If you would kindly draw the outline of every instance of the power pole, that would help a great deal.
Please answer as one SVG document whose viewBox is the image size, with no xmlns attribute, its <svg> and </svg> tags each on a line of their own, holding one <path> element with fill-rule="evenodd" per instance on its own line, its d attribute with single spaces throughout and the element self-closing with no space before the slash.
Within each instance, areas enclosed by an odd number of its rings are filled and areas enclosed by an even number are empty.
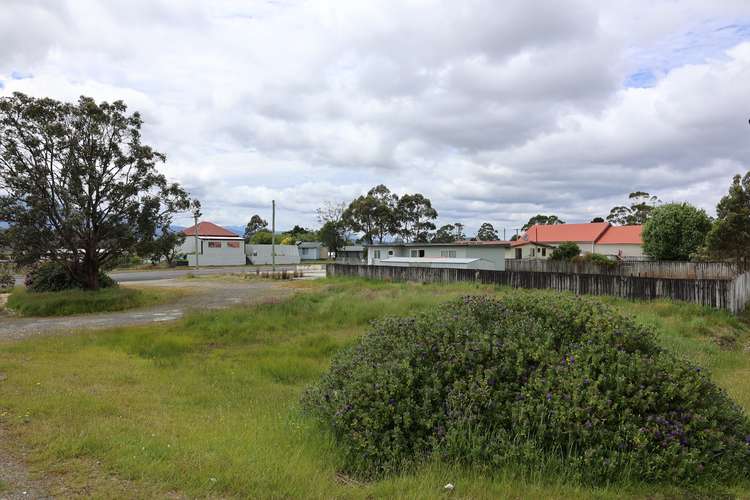
<svg viewBox="0 0 750 500">
<path fill-rule="evenodd" d="M 201 205 L 198 200 L 194 200 L 192 204 L 192 208 L 194 220 L 194 239 L 195 261 L 195 269 L 198 270 L 199 268 L 199 256 L 198 243 L 199 239 L 198 228 L 198 218 L 202 215 L 200 211 Z"/>
<path fill-rule="evenodd" d="M 275 200 L 272 200 L 272 272 L 275 272 L 276 268 L 276 261 L 275 256 L 276 258 L 275 249 Z"/>
</svg>

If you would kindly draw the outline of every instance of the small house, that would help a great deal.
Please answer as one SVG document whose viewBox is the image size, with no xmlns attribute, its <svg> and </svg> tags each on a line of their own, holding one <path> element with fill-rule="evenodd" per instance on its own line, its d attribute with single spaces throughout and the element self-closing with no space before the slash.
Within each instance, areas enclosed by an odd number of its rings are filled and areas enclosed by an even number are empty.
<svg viewBox="0 0 750 500">
<path fill-rule="evenodd" d="M 299 256 L 301 261 L 314 260 L 323 260 L 328 259 L 328 248 L 323 246 L 322 242 L 303 242 L 298 242 Z"/>
<path fill-rule="evenodd" d="M 505 266 L 506 249 L 510 248 L 510 242 L 500 240 L 496 241 L 460 241 L 449 243 L 392 243 L 367 245 L 367 265 L 379 265 L 409 267 L 425 267 L 471 269 L 504 270 Z"/>
<path fill-rule="evenodd" d="M 206 266 L 220 266 L 245 265 L 244 239 L 235 233 L 208 221 L 198 223 L 197 229 L 193 226 L 182 231 L 185 236 L 185 240 L 181 246 L 180 253 L 187 255 L 188 263 L 191 267 L 196 265 L 196 246 L 197 244 L 198 264 Z"/>
<path fill-rule="evenodd" d="M 367 264 L 367 261 L 365 247 L 361 245 L 349 245 L 341 248 L 336 251 L 335 262 L 338 264 L 362 265 Z"/>
<path fill-rule="evenodd" d="M 642 225 L 624 226 L 612 226 L 609 222 L 595 223 L 544 225 L 535 225 L 520 235 L 518 239 L 512 242 L 508 257 L 514 259 L 547 259 L 552 255 L 552 251 L 563 242 L 572 242 L 577 243 L 583 253 L 597 253 L 624 258 L 644 258 L 641 235 Z"/>
</svg>

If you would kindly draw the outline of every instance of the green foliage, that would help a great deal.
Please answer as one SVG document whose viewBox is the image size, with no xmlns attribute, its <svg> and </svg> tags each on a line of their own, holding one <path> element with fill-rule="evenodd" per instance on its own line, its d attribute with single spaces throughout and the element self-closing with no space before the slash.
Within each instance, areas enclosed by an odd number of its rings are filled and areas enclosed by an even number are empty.
<svg viewBox="0 0 750 500">
<path fill-rule="evenodd" d="M 591 223 L 601 223 L 605 222 L 605 219 L 601 217 L 594 217 L 591 221 Z"/>
<path fill-rule="evenodd" d="M 319 237 L 324 246 L 328 248 L 330 252 L 335 252 L 346 245 L 346 241 L 343 236 L 344 230 L 333 221 L 326 221 L 318 232 Z"/>
<path fill-rule="evenodd" d="M 431 243 L 451 243 L 456 241 L 456 227 L 452 224 L 448 224 L 440 227 L 431 238 Z"/>
<path fill-rule="evenodd" d="M 76 289 L 56 292 L 38 293 L 32 293 L 22 289 L 15 289 L 8 299 L 7 306 L 15 312 L 23 316 L 43 317 L 72 315 L 125 310 L 159 303 L 169 298 L 171 291 L 149 291 L 120 287 L 114 287 L 95 291 Z"/>
<path fill-rule="evenodd" d="M 747 269 L 750 264 L 750 171 L 742 177 L 738 174 L 734 177 L 728 193 L 720 201 L 717 206 L 717 218 L 706 238 L 708 252 L 721 258 L 730 258 L 743 268 Z"/>
<path fill-rule="evenodd" d="M 706 235 L 711 228 L 711 221 L 706 212 L 687 203 L 671 203 L 655 208 L 644 225 L 642 232 L 644 253 L 656 259 L 686 261 L 698 250 L 705 241 Z"/>
<path fill-rule="evenodd" d="M 605 255 L 597 253 L 590 253 L 586 255 L 589 260 L 593 263 L 604 267 L 613 268 L 618 265 L 617 261 L 610 258 Z"/>
<path fill-rule="evenodd" d="M 480 296 L 468 296 L 412 318 L 391 317 L 376 322 L 362 340 L 339 354 L 326 375 L 302 397 L 304 407 L 330 429 L 343 449 L 346 471 L 368 477 L 401 471 L 436 456 L 445 462 L 499 469 L 510 466 L 536 470 L 551 463 L 568 474 L 585 481 L 608 482 L 613 480 L 681 483 L 711 480 L 737 481 L 750 474 L 750 422 L 739 408 L 696 367 L 657 347 L 654 334 L 596 300 L 549 294 L 516 293 L 501 300 Z"/>
<path fill-rule="evenodd" d="M 253 236 L 258 232 L 264 230 L 268 227 L 268 222 L 260 217 L 260 216 L 256 214 L 251 217 L 245 228 L 244 238 L 247 243 L 251 242 Z"/>
<path fill-rule="evenodd" d="M 476 239 L 480 241 L 493 241 L 498 239 L 498 234 L 492 224 L 488 222 L 484 222 L 480 227 L 477 234 Z"/>
<path fill-rule="evenodd" d="M 653 196 L 646 192 L 637 191 L 629 193 L 630 206 L 619 206 L 613 207 L 607 217 L 607 221 L 614 225 L 637 225 L 644 224 L 650 216 L 652 211 L 660 202 L 657 196 Z"/>
<path fill-rule="evenodd" d="M 262 230 L 255 233 L 250 240 L 251 244 L 272 244 L 272 235 L 271 231 L 266 230 Z"/>
<path fill-rule="evenodd" d="M 395 218 L 394 225 L 395 232 L 406 241 L 411 241 L 424 242 L 428 241 L 429 232 L 435 229 L 434 221 L 438 215 L 437 211 L 431 206 L 431 201 L 420 193 L 414 194 L 405 194 L 399 198 L 395 208 L 394 217 Z"/>
<path fill-rule="evenodd" d="M 31 268 L 26 275 L 25 280 L 25 285 L 28 291 L 37 293 L 48 292 L 57 292 L 66 290 L 86 288 L 81 283 L 69 270 L 65 264 L 58 262 L 46 262 L 37 265 Z M 108 288 L 117 286 L 115 281 L 105 274 L 100 271 L 98 278 L 99 288 Z"/>
<path fill-rule="evenodd" d="M 143 257 L 149 259 L 155 264 L 159 263 L 163 258 L 170 267 L 174 265 L 178 252 L 186 237 L 182 232 L 176 232 L 165 225 L 156 237 L 141 242 L 138 246 L 138 254 Z"/>
<path fill-rule="evenodd" d="M 563 224 L 566 222 L 555 215 L 547 215 L 539 214 L 530 218 L 527 222 L 522 228 L 522 231 L 526 231 L 536 224 L 543 225 L 550 225 Z"/>
<path fill-rule="evenodd" d="M 15 279 L 9 268 L 7 268 L 0 264 L 0 291 L 3 291 L 11 289 L 15 286 Z"/>
<path fill-rule="evenodd" d="M 578 256 L 581 252 L 580 247 L 574 242 L 562 242 L 558 247 L 554 248 L 550 257 L 551 260 L 570 260 Z"/>
</svg>

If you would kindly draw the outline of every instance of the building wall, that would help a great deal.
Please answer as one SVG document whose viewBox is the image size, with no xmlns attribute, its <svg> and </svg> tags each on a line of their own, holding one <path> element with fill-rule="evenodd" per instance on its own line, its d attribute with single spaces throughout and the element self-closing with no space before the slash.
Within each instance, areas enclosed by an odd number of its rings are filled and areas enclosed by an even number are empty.
<svg viewBox="0 0 750 500">
<path fill-rule="evenodd" d="M 484 247 L 478 246 L 470 246 L 465 248 L 466 252 L 466 257 L 473 258 L 479 258 L 492 264 L 491 265 L 490 269 L 500 271 L 505 270 L 505 247 L 492 247 L 488 246 Z"/>
<path fill-rule="evenodd" d="M 368 248 L 368 265 L 379 265 L 390 257 L 426 257 L 469 258 L 479 258 L 484 260 L 483 269 L 503 270 L 505 267 L 506 247 L 501 247 L 458 245 L 443 245 L 407 246 L 380 246 Z"/>
<path fill-rule="evenodd" d="M 299 254 L 300 260 L 320 260 L 320 247 L 312 248 L 298 247 Z"/>
<path fill-rule="evenodd" d="M 644 257 L 643 249 L 641 245 L 629 244 L 597 244 L 595 247 L 595 252 L 606 255 L 620 255 L 624 257 Z"/>
<path fill-rule="evenodd" d="M 246 244 L 245 251 L 252 264 L 257 265 L 268 265 L 272 264 L 272 245 L 256 245 Z M 300 263 L 299 248 L 295 245 L 275 245 L 276 257 L 275 262 L 280 265 L 291 264 L 296 264 Z"/>
<path fill-rule="evenodd" d="M 240 239 L 234 240 L 203 238 L 199 238 L 198 243 L 198 264 L 205 266 L 221 266 L 246 265 L 246 259 L 243 246 L 244 242 Z M 195 238 L 189 236 L 185 240 L 180 249 L 180 253 L 186 254 L 189 266 L 195 266 Z"/>
</svg>

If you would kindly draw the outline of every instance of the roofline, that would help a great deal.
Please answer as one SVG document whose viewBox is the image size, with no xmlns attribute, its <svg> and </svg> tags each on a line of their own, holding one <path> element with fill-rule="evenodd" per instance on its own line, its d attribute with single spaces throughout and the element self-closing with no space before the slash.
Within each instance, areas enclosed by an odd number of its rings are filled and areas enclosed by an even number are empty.
<svg viewBox="0 0 750 500">
<path fill-rule="evenodd" d="M 383 243 L 363 244 L 364 247 L 402 247 L 447 246 L 453 246 L 468 247 L 466 246 L 483 247 L 493 246 L 502 247 L 511 247 L 511 241 L 485 242 L 481 242 L 469 241 L 467 242 L 437 243 L 418 243 L 414 242 L 404 243 Z"/>
</svg>

